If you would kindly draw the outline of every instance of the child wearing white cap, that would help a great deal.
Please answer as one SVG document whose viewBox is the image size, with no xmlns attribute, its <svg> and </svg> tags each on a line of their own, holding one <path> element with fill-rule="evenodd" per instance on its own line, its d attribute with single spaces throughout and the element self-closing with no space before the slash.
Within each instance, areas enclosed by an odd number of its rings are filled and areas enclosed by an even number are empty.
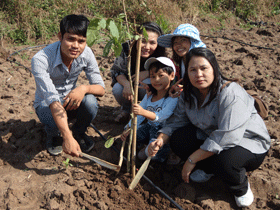
<svg viewBox="0 0 280 210">
<path fill-rule="evenodd" d="M 177 104 L 178 98 L 173 98 L 169 96 L 169 91 L 171 84 L 175 77 L 175 73 L 176 71 L 175 66 L 171 59 L 164 57 L 152 57 L 145 62 L 144 67 L 149 72 L 151 83 L 150 89 L 153 94 L 149 95 L 146 94 L 140 104 L 133 104 L 132 108 L 132 112 L 137 115 L 137 146 L 140 147 L 145 144 L 148 144 L 152 139 L 156 137 L 157 131 L 162 127 L 164 122 L 172 115 L 175 108 Z M 160 151 L 153 159 L 161 162 L 165 161 L 170 149 L 168 145 L 164 146 Z M 131 120 L 127 126 L 121 137 L 124 141 L 131 132 L 126 130 L 131 126 Z M 138 153 L 138 158 L 143 159 L 147 157 L 145 154 L 145 148 Z M 142 124 L 146 118 L 147 119 L 147 123 Z"/>
</svg>

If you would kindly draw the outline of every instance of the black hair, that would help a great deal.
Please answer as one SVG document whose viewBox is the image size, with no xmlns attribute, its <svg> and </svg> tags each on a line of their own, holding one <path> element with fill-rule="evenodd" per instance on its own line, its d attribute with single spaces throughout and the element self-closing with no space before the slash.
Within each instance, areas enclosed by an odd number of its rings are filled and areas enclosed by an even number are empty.
<svg viewBox="0 0 280 210">
<path fill-rule="evenodd" d="M 65 33 L 71 33 L 79 35 L 81 35 L 86 38 L 87 28 L 89 24 L 89 20 L 83 15 L 79 15 L 71 14 L 72 15 L 68 15 L 63 18 L 60 23 L 60 31 L 62 36 L 62 38 Z"/>
<path fill-rule="evenodd" d="M 173 71 L 174 72 L 173 68 L 162 63 L 158 61 L 155 62 L 151 64 L 150 64 L 149 68 L 149 72 L 153 69 L 155 69 L 155 73 L 156 73 L 160 70 L 163 70 L 161 71 L 168 73 L 166 74 L 171 75 Z M 150 91 L 151 91 L 153 95 L 157 95 L 157 91 L 150 83 L 149 85 Z M 165 98 L 169 96 L 169 91 L 167 91 L 167 95 L 166 93 Z M 170 80 L 170 85 L 169 89 L 171 86 L 172 80 L 171 82 Z"/>
<path fill-rule="evenodd" d="M 185 62 L 186 71 L 183 80 L 183 82 L 184 100 L 190 103 L 190 108 L 193 102 L 193 97 L 192 99 L 191 94 L 196 95 L 194 92 L 194 88 L 189 79 L 188 73 L 188 69 L 189 63 L 192 57 L 194 56 L 198 56 L 203 57 L 208 60 L 212 67 L 214 72 L 214 79 L 212 83 L 209 88 L 210 93 L 210 97 L 208 102 L 205 105 L 209 104 L 216 96 L 216 95 L 223 80 L 236 81 L 238 80 L 235 80 L 229 79 L 223 76 L 220 70 L 220 68 L 215 56 L 213 52 L 206 48 L 199 47 L 201 48 L 193 48 L 186 56 L 186 64 Z"/>
<path fill-rule="evenodd" d="M 137 32 L 140 34 L 144 33 L 143 32 L 143 27 L 145 28 L 147 32 L 154 32 L 158 34 L 158 36 L 160 36 L 164 34 L 162 30 L 158 24 L 153 22 L 146 22 L 141 25 L 141 26 L 137 28 Z M 137 53 L 136 43 L 135 43 L 131 50 L 131 75 L 133 75 L 135 74 L 135 70 Z M 149 57 L 157 57 L 166 56 L 165 49 L 165 48 L 158 45 L 156 49 L 152 55 Z M 145 61 L 149 58 L 142 58 L 141 56 L 140 63 L 140 70 L 144 70 L 144 65 Z"/>
</svg>

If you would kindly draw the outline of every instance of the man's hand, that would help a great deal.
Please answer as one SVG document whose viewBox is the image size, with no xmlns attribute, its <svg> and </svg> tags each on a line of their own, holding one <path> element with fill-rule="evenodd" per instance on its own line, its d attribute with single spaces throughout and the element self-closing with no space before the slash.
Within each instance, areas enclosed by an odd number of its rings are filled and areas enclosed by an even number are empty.
<svg viewBox="0 0 280 210">
<path fill-rule="evenodd" d="M 125 85 L 123 90 L 123 94 L 122 92 L 124 98 L 131 101 L 133 100 L 133 97 L 131 89 L 129 84 L 127 85 Z"/>
<path fill-rule="evenodd" d="M 80 105 L 86 93 L 84 86 L 80 86 L 71 91 L 63 98 L 65 101 L 63 105 L 64 108 L 68 111 L 72 110 L 76 110 Z"/>
<path fill-rule="evenodd" d="M 62 147 L 63 147 L 63 151 L 67 154 L 78 157 L 80 156 L 79 153 L 80 151 L 81 153 L 81 151 L 80 147 L 78 143 L 74 138 L 70 136 L 71 137 L 65 138 L 67 137 L 63 138 L 63 142 Z"/>
<path fill-rule="evenodd" d="M 156 155 L 158 151 L 163 145 L 163 139 L 156 139 L 155 141 L 151 142 L 148 146 L 148 155 L 152 157 Z"/>
</svg>

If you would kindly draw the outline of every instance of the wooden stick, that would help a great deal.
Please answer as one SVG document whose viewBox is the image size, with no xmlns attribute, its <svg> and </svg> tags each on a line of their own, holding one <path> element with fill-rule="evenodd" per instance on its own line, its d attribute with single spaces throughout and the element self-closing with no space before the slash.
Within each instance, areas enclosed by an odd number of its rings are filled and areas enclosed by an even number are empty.
<svg viewBox="0 0 280 210">
<path fill-rule="evenodd" d="M 118 164 L 120 168 L 119 167 L 119 171 L 122 165 L 123 159 L 123 154 L 126 141 L 125 139 L 122 143 L 122 146 L 120 152 L 119 160 L 119 164 Z M 125 132 L 131 132 L 131 129 L 129 129 Z"/>
<path fill-rule="evenodd" d="M 142 38 L 140 37 L 137 42 L 137 55 L 136 59 L 135 82 L 134 95 L 134 99 L 133 103 L 136 104 L 138 103 L 138 88 L 139 78 L 140 64 L 141 52 Z M 134 178 L 135 176 L 136 166 L 135 162 L 136 158 L 136 143 L 137 125 L 137 115 L 135 115 L 133 119 L 133 124 L 132 122 L 133 128 L 133 134 L 132 151 L 132 177 Z"/>
<path fill-rule="evenodd" d="M 130 86 L 132 93 L 133 97 L 134 96 L 133 83 L 132 84 L 131 71 L 131 52 L 134 45 L 135 43 L 136 45 L 136 40 L 134 40 L 130 45 L 129 54 L 127 60 L 128 58 L 128 62 L 127 67 L 129 80 Z M 127 172 L 130 173 L 131 163 L 130 165 L 131 161 L 131 149 L 133 132 L 131 133 L 130 134 L 128 146 L 127 159 Z M 131 119 L 135 118 L 134 117 L 134 115 L 132 112 L 131 114 Z"/>
<path fill-rule="evenodd" d="M 151 156 L 149 156 L 142 165 L 139 170 L 135 177 L 132 181 L 129 187 L 129 189 L 134 189 L 136 185 L 137 185 L 147 169 L 151 159 Z"/>
<path fill-rule="evenodd" d="M 89 159 L 99 164 L 100 165 L 113 170 L 118 171 L 120 170 L 120 166 L 118 165 L 113 164 L 106 161 L 93 156 L 91 156 L 82 152 L 79 152 L 80 155 Z"/>
</svg>

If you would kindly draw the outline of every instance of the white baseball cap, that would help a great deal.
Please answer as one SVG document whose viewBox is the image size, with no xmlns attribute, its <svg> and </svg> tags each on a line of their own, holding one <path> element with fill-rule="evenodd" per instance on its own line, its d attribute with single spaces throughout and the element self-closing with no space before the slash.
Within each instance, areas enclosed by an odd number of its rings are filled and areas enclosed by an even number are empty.
<svg viewBox="0 0 280 210">
<path fill-rule="evenodd" d="M 145 62 L 144 67 L 146 70 L 149 70 L 150 65 L 155 62 L 158 61 L 163 64 L 167 66 L 172 67 L 172 68 L 174 72 L 174 74 L 176 73 L 176 69 L 174 64 L 172 60 L 166 57 L 152 57 L 150 58 Z"/>
</svg>

